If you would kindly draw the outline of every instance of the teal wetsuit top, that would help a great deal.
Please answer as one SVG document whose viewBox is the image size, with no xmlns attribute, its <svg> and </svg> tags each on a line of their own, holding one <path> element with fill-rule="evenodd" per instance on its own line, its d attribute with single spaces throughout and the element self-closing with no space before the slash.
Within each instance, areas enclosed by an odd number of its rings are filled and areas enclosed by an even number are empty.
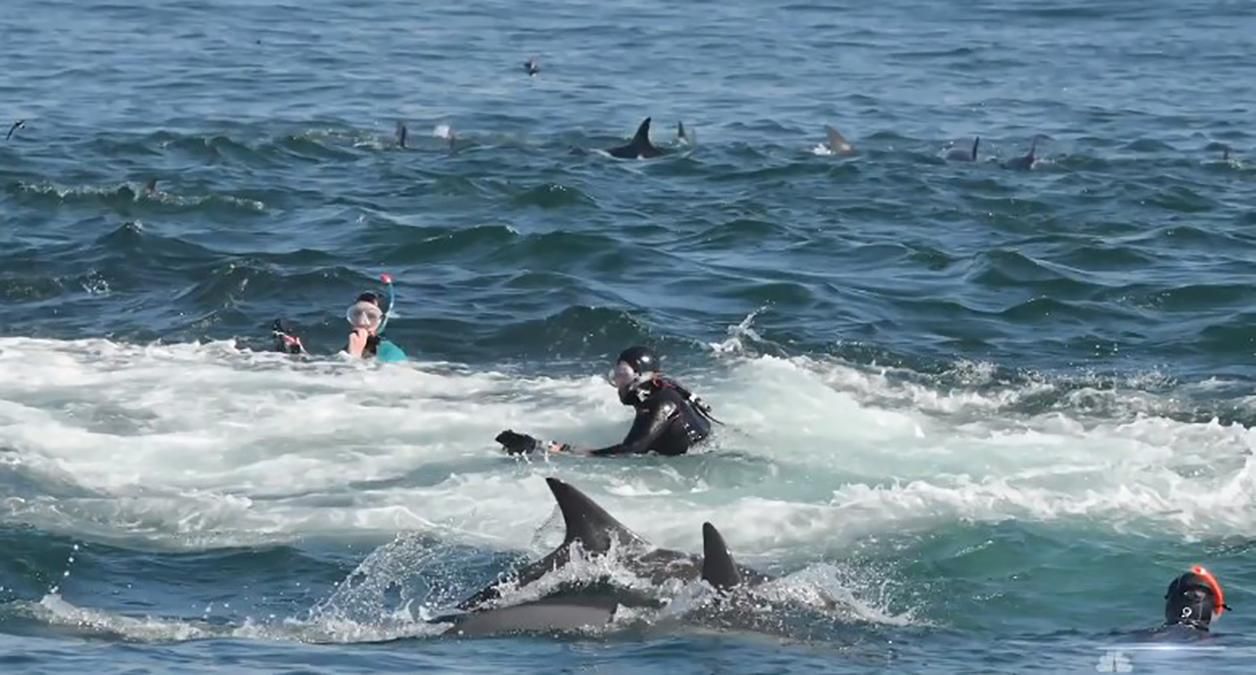
<svg viewBox="0 0 1256 675">
<path fill-rule="evenodd" d="M 375 355 L 375 359 L 381 362 L 387 363 L 404 362 L 407 358 L 406 353 L 399 347 L 390 341 L 384 338 L 380 338 Z"/>
<path fill-rule="evenodd" d="M 403 362 L 407 360 L 407 355 L 399 346 L 387 339 L 377 336 L 369 336 L 363 354 L 363 358 L 372 359 L 384 363 L 390 363 Z M 346 344 L 345 351 L 349 349 Z"/>
</svg>

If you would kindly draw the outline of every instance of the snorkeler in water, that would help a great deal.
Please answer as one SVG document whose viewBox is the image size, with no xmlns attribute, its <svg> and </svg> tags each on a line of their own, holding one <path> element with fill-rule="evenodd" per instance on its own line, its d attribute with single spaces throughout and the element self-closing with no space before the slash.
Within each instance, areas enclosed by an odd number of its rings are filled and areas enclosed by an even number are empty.
<svg viewBox="0 0 1256 675">
<path fill-rule="evenodd" d="M 384 274 L 381 278 L 389 287 L 389 306 L 386 312 L 381 305 L 380 297 L 377 293 L 369 291 L 361 293 L 347 311 L 345 315 L 350 327 L 343 353 L 355 358 L 376 360 L 382 362 L 393 362 L 404 361 L 407 357 L 402 349 L 382 335 L 395 304 L 391 276 Z M 289 354 L 309 354 L 300 337 L 280 320 L 276 319 L 272 327 L 275 350 Z"/>
</svg>

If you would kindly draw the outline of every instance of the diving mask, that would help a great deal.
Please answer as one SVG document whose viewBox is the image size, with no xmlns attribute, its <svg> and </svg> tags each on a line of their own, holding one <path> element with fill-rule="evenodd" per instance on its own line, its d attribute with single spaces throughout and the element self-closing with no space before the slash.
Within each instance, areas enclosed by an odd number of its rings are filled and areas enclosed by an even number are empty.
<svg viewBox="0 0 1256 675">
<path fill-rule="evenodd" d="M 346 320 L 355 328 L 372 330 L 378 327 L 383 317 L 383 312 L 377 305 L 363 301 L 359 301 L 350 306 L 346 313 Z"/>
</svg>

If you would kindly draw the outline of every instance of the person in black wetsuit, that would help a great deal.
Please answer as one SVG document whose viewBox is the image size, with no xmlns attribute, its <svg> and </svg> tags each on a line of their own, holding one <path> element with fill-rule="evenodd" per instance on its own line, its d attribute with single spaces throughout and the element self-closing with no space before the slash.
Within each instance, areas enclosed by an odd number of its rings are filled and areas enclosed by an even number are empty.
<svg viewBox="0 0 1256 675">
<path fill-rule="evenodd" d="M 1179 626 L 1205 632 L 1209 631 L 1212 622 L 1230 608 L 1225 604 L 1224 593 L 1219 583 L 1211 573 L 1203 567 L 1196 565 L 1172 581 L 1165 594 L 1165 628 Z"/>
<path fill-rule="evenodd" d="M 496 439 L 511 454 L 542 451 L 556 453 L 571 453 L 598 456 L 656 453 L 662 455 L 683 455 L 694 445 L 703 441 L 710 435 L 713 418 L 707 405 L 673 380 L 663 377 L 656 355 L 648 348 L 635 346 L 621 352 L 610 375 L 622 403 L 635 408 L 636 416 L 627 436 L 621 443 L 598 449 L 578 450 L 565 443 L 544 443 L 532 437 L 509 430 L 503 431 Z"/>
</svg>

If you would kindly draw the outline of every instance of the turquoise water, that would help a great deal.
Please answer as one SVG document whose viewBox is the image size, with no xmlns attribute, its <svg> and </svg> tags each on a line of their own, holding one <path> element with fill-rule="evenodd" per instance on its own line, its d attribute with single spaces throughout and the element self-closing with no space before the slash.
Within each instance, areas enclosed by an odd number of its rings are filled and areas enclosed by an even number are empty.
<svg viewBox="0 0 1256 675">
<path fill-rule="evenodd" d="M 673 672 L 1248 672 L 1253 640 L 1256 408 L 1256 171 L 1251 130 L 1256 6 L 1239 2 L 958 3 L 464 3 L 450 6 L 378 1 L 273 5 L 216 0 L 141 4 L 45 2 L 0 14 L 0 124 L 26 120 L 0 148 L 0 660 L 5 672 L 415 672 L 665 671 Z M 652 543 L 698 553 L 704 520 L 718 525 L 739 561 L 781 576 L 754 625 L 714 626 L 687 608 L 701 588 L 652 587 L 673 609 L 583 635 L 447 640 L 425 622 L 521 559 L 546 553 L 560 530 L 543 476 L 567 479 Z M 645 341 L 729 423 L 707 452 L 687 457 L 517 463 L 491 441 L 505 426 L 590 446 L 618 439 L 631 418 L 602 378 L 620 348 Z M 1195 562 L 1217 573 L 1233 606 L 1203 643 L 1149 642 L 1169 580 Z M 397 279 L 397 311 L 387 333 L 411 358 L 406 364 L 358 365 L 331 356 L 345 341 L 344 309 L 385 272 Z M 622 162 L 589 150 L 622 144 L 648 115 L 667 158 Z M 318 357 L 298 362 L 266 351 L 274 318 L 291 321 Z M 860 150 L 855 157 L 832 156 L 822 145 L 831 123 Z M 1038 161 L 1029 172 L 1004 168 L 1040 134 Z M 978 162 L 945 159 L 981 136 Z M 696 132 L 696 146 L 677 145 L 676 122 Z M 406 149 L 393 138 L 399 120 L 410 130 Z"/>
</svg>

